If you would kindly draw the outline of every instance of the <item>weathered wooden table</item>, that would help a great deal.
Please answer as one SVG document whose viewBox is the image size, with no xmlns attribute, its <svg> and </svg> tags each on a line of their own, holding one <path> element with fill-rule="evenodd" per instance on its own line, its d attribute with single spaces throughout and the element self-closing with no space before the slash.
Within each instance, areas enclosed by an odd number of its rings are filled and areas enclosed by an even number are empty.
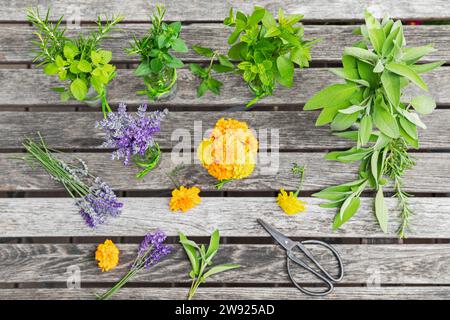
<svg viewBox="0 0 450 320">
<path fill-rule="evenodd" d="M 294 89 L 278 89 L 275 96 L 264 99 L 252 112 L 224 112 L 230 107 L 242 106 L 250 97 L 248 90 L 236 76 L 226 76 L 221 96 L 207 95 L 199 100 L 195 97 L 197 81 L 187 70 L 181 70 L 176 97 L 157 105 L 173 111 L 157 138 L 165 152 L 158 168 L 144 179 L 136 181 L 133 169 L 111 160 L 108 152 L 99 148 L 103 136 L 94 127 L 94 122 L 102 117 L 99 111 L 74 103 L 61 103 L 50 89 L 57 82 L 32 66 L 32 29 L 25 21 L 24 9 L 31 5 L 52 6 L 54 16 L 81 17 L 82 29 L 90 29 L 98 13 L 124 13 L 126 17 L 122 32 L 114 33 L 103 47 L 114 51 L 114 60 L 120 68 L 118 78 L 112 82 L 109 100 L 115 107 L 122 100 L 134 108 L 144 100 L 134 94 L 142 82 L 131 74 L 137 60 L 123 53 L 132 33 L 142 34 L 148 28 L 149 4 L 144 0 L 112 1 L 42 1 L 18 0 L 2 5 L 0 16 L 0 299 L 93 299 L 95 293 L 112 285 L 126 270 L 143 235 L 158 228 L 166 231 L 177 252 L 148 272 L 142 272 L 115 298 L 138 299 L 184 299 L 188 289 L 188 260 L 176 242 L 179 230 L 203 242 L 216 226 L 225 238 L 216 260 L 240 263 L 244 267 L 212 278 L 198 290 L 197 298 L 294 299 L 309 298 L 293 288 L 286 273 L 284 253 L 255 222 L 260 216 L 296 239 L 321 238 L 335 244 L 345 260 L 346 276 L 329 299 L 349 299 L 450 298 L 450 157 L 450 67 L 445 66 L 424 76 L 440 107 L 425 119 L 429 129 L 421 132 L 421 150 L 414 153 L 418 164 L 406 177 L 407 190 L 415 196 L 411 202 L 415 211 L 409 240 L 396 240 L 395 201 L 389 200 L 391 227 L 389 234 L 382 234 L 372 213 L 372 199 L 365 199 L 362 210 L 338 232 L 330 230 L 334 211 L 319 208 L 310 194 L 326 186 L 354 179 L 355 167 L 323 160 L 328 150 L 347 148 L 350 143 L 332 136 L 328 127 L 314 128 L 316 113 L 302 111 L 302 106 L 313 93 L 336 80 L 324 67 L 339 65 L 343 48 L 358 38 L 350 35 L 356 24 L 361 24 L 364 8 L 368 5 L 376 12 L 386 12 L 396 18 L 425 21 L 450 19 L 450 3 L 446 1 L 361 1 L 357 0 L 273 1 L 225 1 L 175 0 L 165 1 L 169 20 L 183 20 L 183 35 L 189 45 L 198 44 L 225 50 L 229 30 L 221 24 L 231 5 L 250 12 L 253 3 L 265 5 L 274 11 L 280 6 L 290 13 L 305 13 L 306 37 L 323 39 L 313 50 L 314 66 L 297 74 Z M 203 204 L 185 214 L 169 212 L 168 206 L 171 184 L 165 175 L 174 165 L 170 158 L 170 150 L 179 141 L 172 141 L 172 131 L 183 128 L 193 135 L 194 121 L 202 120 L 203 131 L 210 128 L 222 116 L 245 120 L 255 129 L 279 129 L 279 172 L 269 174 L 258 167 L 250 178 L 226 185 L 220 193 L 212 187 L 214 180 L 198 165 L 190 165 L 183 181 L 200 186 L 203 192 Z M 73 204 L 59 184 L 55 183 L 41 170 L 31 170 L 25 163 L 11 158 L 22 153 L 21 141 L 39 130 L 51 146 L 76 154 L 125 197 L 123 215 L 94 230 L 86 227 Z M 275 194 L 280 187 L 295 189 L 296 183 L 289 172 L 292 161 L 307 165 L 307 173 L 302 196 L 308 203 L 308 212 L 292 217 L 285 216 L 275 204 Z M 419 25 L 406 27 L 406 38 L 411 46 L 433 43 L 439 51 L 430 55 L 429 60 L 443 59 L 450 63 L 450 25 Z M 122 262 L 114 271 L 102 273 L 96 265 L 93 255 L 97 244 L 108 237 L 120 244 Z M 66 284 L 78 270 L 81 277 L 81 289 L 68 289 Z M 302 281 L 307 285 L 317 285 L 316 279 L 304 275 Z M 191 52 L 181 56 L 186 62 L 200 59 Z"/>
</svg>

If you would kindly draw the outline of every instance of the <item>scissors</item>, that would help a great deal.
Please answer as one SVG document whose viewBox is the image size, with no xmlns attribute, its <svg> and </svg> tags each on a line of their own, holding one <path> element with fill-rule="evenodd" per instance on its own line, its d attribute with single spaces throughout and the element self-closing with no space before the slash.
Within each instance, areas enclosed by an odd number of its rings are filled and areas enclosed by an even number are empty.
<svg viewBox="0 0 450 320">
<path fill-rule="evenodd" d="M 344 275 L 344 269 L 342 260 L 337 250 L 330 245 L 324 242 L 316 240 L 308 240 L 300 242 L 294 241 L 290 239 L 262 220 L 257 218 L 258 223 L 262 225 L 265 229 L 287 252 L 287 271 L 292 282 L 297 288 L 297 289 L 306 294 L 312 296 L 323 296 L 332 292 L 334 288 L 333 283 L 341 281 Z M 295 280 L 291 272 L 291 262 L 296 264 L 307 270 L 325 283 L 327 287 L 326 290 L 320 291 L 307 290 L 299 285 Z M 309 250 L 304 246 L 310 244 L 319 245 L 324 247 L 331 251 L 338 262 L 339 268 L 339 275 L 335 277 L 325 270 L 323 266 L 317 261 Z M 321 272 L 316 271 L 312 268 L 304 261 L 295 256 L 293 251 L 296 247 L 307 257 L 308 257 Z"/>
</svg>

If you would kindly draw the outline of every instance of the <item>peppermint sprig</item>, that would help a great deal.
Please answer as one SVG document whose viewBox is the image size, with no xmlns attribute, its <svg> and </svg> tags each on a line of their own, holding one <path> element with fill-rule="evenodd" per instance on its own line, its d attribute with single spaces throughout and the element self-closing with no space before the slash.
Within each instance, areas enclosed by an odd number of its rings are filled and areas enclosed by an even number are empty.
<svg viewBox="0 0 450 320">
<path fill-rule="evenodd" d="M 177 52 L 187 52 L 188 48 L 180 36 L 181 28 L 181 22 L 173 22 L 168 24 L 163 21 L 167 10 L 162 6 L 158 5 L 153 13 L 151 29 L 140 39 L 134 36 L 134 43 L 125 51 L 130 55 L 140 55 L 140 64 L 134 72 L 136 76 L 142 77 L 147 89 L 138 91 L 138 94 L 145 94 L 152 100 L 160 97 L 170 91 L 176 82 L 177 78 L 177 74 L 176 69 L 184 66 L 183 62 L 171 53 L 172 51 Z"/>
<path fill-rule="evenodd" d="M 412 83 L 427 92 L 428 88 L 420 75 L 443 65 L 442 61 L 423 64 L 418 63 L 421 58 L 436 50 L 431 46 L 407 47 L 401 22 L 386 18 L 380 22 L 366 11 L 365 16 L 365 24 L 356 30 L 357 34 L 362 35 L 363 39 L 351 47 L 345 48 L 342 60 L 343 67 L 331 69 L 333 73 L 344 79 L 345 83 L 332 85 L 315 94 L 305 105 L 305 110 L 323 109 L 316 122 L 316 126 L 331 123 L 331 129 L 339 136 L 355 141 L 356 146 L 346 151 L 338 151 L 327 154 L 326 159 L 346 163 L 360 161 L 359 177 L 356 181 L 328 188 L 314 195 L 330 202 L 321 206 L 329 208 L 339 208 L 339 212 L 334 219 L 333 228 L 339 228 L 359 210 L 361 193 L 369 187 L 376 190 L 375 211 L 379 224 L 384 233 L 388 231 L 388 212 L 384 198 L 383 189 L 390 179 L 394 184 L 395 195 L 399 202 L 402 222 L 397 232 L 401 238 L 405 238 L 411 211 L 409 204 L 409 196 L 403 189 L 403 176 L 406 170 L 410 169 L 416 164 L 408 152 L 408 147 L 419 148 L 418 127 L 426 128 L 418 114 L 430 114 L 437 106 L 429 95 L 420 95 L 410 100 L 403 96 L 403 89 Z M 356 124 L 357 130 L 348 131 Z"/>
</svg>

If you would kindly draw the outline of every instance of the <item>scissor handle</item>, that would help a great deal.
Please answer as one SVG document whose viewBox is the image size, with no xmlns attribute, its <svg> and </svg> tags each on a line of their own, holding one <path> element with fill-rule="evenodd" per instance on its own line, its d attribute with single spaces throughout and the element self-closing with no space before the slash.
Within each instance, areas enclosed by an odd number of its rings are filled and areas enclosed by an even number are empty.
<svg viewBox="0 0 450 320">
<path fill-rule="evenodd" d="M 317 240 L 306 240 L 301 242 L 298 246 L 313 263 L 333 282 L 338 282 L 342 280 L 344 275 L 344 268 L 342 259 L 338 251 L 331 245 L 325 242 Z M 317 261 L 311 253 L 303 244 L 313 244 L 321 246 L 326 248 L 331 251 L 333 255 L 338 263 L 339 267 L 339 273 L 337 277 L 333 276 L 323 268 L 321 264 Z"/>
<path fill-rule="evenodd" d="M 341 281 L 344 275 L 344 271 L 342 259 L 336 249 L 330 245 L 324 242 L 316 240 L 306 240 L 308 241 L 299 242 L 296 247 L 292 248 L 291 250 L 287 251 L 287 263 L 288 273 L 292 281 L 297 288 L 304 293 L 310 295 L 317 296 L 321 296 L 326 295 L 333 291 L 333 282 Z M 327 289 L 324 291 L 316 291 L 308 290 L 302 287 L 297 283 L 293 277 L 291 272 L 290 265 L 291 261 L 302 267 L 307 270 L 321 280 L 327 285 Z M 306 244 L 313 244 L 323 246 L 331 251 L 338 262 L 340 271 L 337 277 L 332 276 L 314 257 L 310 251 L 304 246 Z M 303 261 L 295 256 L 293 253 L 293 249 L 298 247 L 319 269 L 322 273 L 320 273 L 313 269 Z"/>
<path fill-rule="evenodd" d="M 296 261 L 296 257 L 292 255 L 291 251 L 289 251 L 287 255 L 287 268 L 288 274 L 293 284 L 294 284 L 297 289 L 306 294 L 312 296 L 324 296 L 330 293 L 334 290 L 334 287 L 331 281 L 305 264 L 300 260 Z M 308 270 L 323 281 L 327 286 L 326 290 L 322 291 L 318 291 L 310 290 L 306 289 L 298 284 L 294 278 L 292 274 L 290 266 L 291 262 L 292 261 L 293 261 Z"/>
</svg>

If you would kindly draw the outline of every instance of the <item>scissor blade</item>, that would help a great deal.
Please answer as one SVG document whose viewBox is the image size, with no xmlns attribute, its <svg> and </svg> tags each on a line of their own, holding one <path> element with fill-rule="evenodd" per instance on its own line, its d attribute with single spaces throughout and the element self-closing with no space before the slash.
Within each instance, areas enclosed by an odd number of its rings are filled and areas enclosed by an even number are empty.
<svg viewBox="0 0 450 320">
<path fill-rule="evenodd" d="M 273 227 L 268 224 L 261 219 L 257 219 L 257 222 L 262 225 L 271 236 L 286 250 L 290 250 L 297 245 L 297 242 L 295 242 L 284 235 Z"/>
</svg>

